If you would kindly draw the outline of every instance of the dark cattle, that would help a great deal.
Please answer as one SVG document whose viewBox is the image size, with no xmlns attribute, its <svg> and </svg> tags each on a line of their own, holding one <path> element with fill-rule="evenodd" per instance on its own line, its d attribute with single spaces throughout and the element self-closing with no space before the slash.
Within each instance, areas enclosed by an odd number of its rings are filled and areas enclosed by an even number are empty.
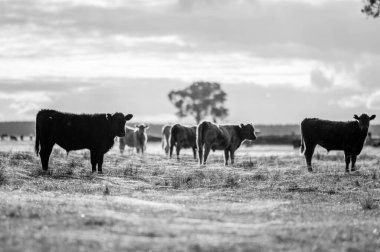
<svg viewBox="0 0 380 252">
<path fill-rule="evenodd" d="M 96 172 L 96 165 L 98 165 L 98 172 L 102 174 L 103 155 L 113 147 L 115 136 L 125 136 L 124 126 L 126 122 L 133 117 L 132 113 L 125 116 L 121 113 L 109 114 L 78 114 L 64 113 L 52 110 L 42 110 L 37 113 L 36 120 L 36 129 L 35 150 L 37 155 L 39 154 L 41 159 L 42 167 L 44 171 L 48 170 L 48 162 L 54 144 L 57 144 L 68 152 L 72 150 L 89 149 L 91 157 L 92 172 Z"/>
<path fill-rule="evenodd" d="M 294 149 L 296 149 L 300 148 L 301 144 L 300 140 L 299 139 L 295 139 L 293 140 L 292 141 L 292 145 Z"/>
<path fill-rule="evenodd" d="M 198 125 L 197 130 L 197 142 L 199 157 L 199 164 L 206 164 L 206 161 L 209 154 L 210 150 L 224 150 L 225 165 L 228 165 L 229 155 L 231 158 L 231 164 L 235 163 L 234 162 L 234 154 L 244 140 L 256 140 L 255 130 L 252 124 L 228 125 L 218 125 L 214 123 L 205 121 Z"/>
<path fill-rule="evenodd" d="M 17 137 L 13 135 L 10 135 L 10 140 L 14 141 L 18 141 Z"/>
<path fill-rule="evenodd" d="M 162 145 L 162 149 L 164 149 L 166 155 L 170 154 L 169 153 L 169 149 L 170 149 L 169 145 L 169 141 L 171 125 L 164 125 L 162 128 L 162 141 L 161 139 Z"/>
<path fill-rule="evenodd" d="M 196 159 L 196 126 L 186 126 L 178 124 L 176 124 L 171 127 L 170 134 L 169 142 L 170 144 L 170 149 L 169 153 L 171 159 L 173 151 L 174 146 L 176 146 L 176 151 L 177 159 L 179 159 L 180 150 L 183 148 L 192 148 L 193 152 L 194 159 Z"/>
<path fill-rule="evenodd" d="M 20 140 L 23 141 L 24 137 L 23 135 L 20 135 Z"/>
<path fill-rule="evenodd" d="M 7 136 L 8 138 L 8 134 L 1 134 L 1 140 L 4 140 Z"/>
<path fill-rule="evenodd" d="M 351 160 L 351 171 L 355 170 L 355 164 L 357 155 L 359 155 L 363 147 L 364 142 L 367 135 L 369 125 L 371 120 L 372 120 L 377 116 L 373 115 L 370 118 L 367 114 L 362 114 L 359 118 L 356 114 L 354 117 L 357 121 L 342 122 L 323 120 L 314 118 L 312 119 L 304 119 L 301 123 L 301 152 L 305 155 L 307 166 L 309 171 L 312 171 L 311 161 L 316 145 L 320 145 L 328 151 L 335 150 L 343 150 L 345 155 L 346 168 L 346 172 L 349 172 L 349 164 Z"/>
<path fill-rule="evenodd" d="M 119 145 L 120 153 L 123 153 L 126 145 L 130 147 L 135 147 L 138 154 L 141 150 L 142 155 L 146 149 L 146 146 L 148 138 L 148 137 L 145 130 L 149 128 L 150 127 L 142 124 L 138 125 L 137 125 L 133 128 L 126 126 L 125 130 L 126 132 L 125 136 L 119 138 Z"/>
</svg>

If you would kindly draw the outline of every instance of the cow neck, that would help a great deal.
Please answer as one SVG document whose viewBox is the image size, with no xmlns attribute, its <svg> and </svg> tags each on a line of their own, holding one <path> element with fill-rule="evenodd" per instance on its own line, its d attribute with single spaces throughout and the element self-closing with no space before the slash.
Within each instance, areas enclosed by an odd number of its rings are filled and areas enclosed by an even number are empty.
<svg viewBox="0 0 380 252">
<path fill-rule="evenodd" d="M 368 128 L 367 128 L 363 130 L 361 130 L 358 122 L 355 122 L 356 130 L 355 134 L 357 134 L 361 142 L 364 143 L 366 137 L 368 133 Z"/>
<path fill-rule="evenodd" d="M 245 139 L 242 133 L 242 128 L 239 126 L 235 126 L 238 138 L 239 138 L 240 142 L 240 143 L 245 140 Z"/>
</svg>

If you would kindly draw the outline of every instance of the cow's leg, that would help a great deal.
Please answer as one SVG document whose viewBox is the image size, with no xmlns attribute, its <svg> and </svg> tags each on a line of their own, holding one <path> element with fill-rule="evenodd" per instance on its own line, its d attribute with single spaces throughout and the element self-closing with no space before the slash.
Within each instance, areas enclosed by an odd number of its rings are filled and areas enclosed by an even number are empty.
<svg viewBox="0 0 380 252">
<path fill-rule="evenodd" d="M 92 169 L 93 174 L 95 172 L 96 172 L 97 157 L 97 153 L 93 150 L 90 150 L 90 157 Z"/>
<path fill-rule="evenodd" d="M 98 173 L 101 174 L 102 174 L 102 166 L 103 162 L 104 154 L 98 154 L 97 158 L 98 168 Z"/>
<path fill-rule="evenodd" d="M 356 163 L 357 156 L 355 155 L 351 155 L 351 171 L 355 171 L 356 169 L 355 165 Z"/>
<path fill-rule="evenodd" d="M 234 164 L 235 157 L 234 154 L 234 150 L 230 150 L 231 166 L 232 165 Z"/>
<path fill-rule="evenodd" d="M 206 165 L 206 162 L 211 149 L 211 148 L 210 146 L 206 144 L 204 147 L 204 151 L 203 164 Z"/>
<path fill-rule="evenodd" d="M 229 150 L 224 150 L 224 159 L 225 163 L 224 163 L 226 167 L 228 165 L 229 155 Z"/>
<path fill-rule="evenodd" d="M 172 158 L 173 151 L 174 145 L 172 144 L 170 144 L 169 153 L 169 157 Z"/>
<path fill-rule="evenodd" d="M 306 161 L 308 170 L 310 172 L 312 172 L 312 168 L 311 164 L 312 158 L 316 145 L 308 144 L 310 145 L 306 144 L 304 145 L 306 145 L 306 149 L 304 154 L 305 156 Z"/>
<path fill-rule="evenodd" d="M 345 159 L 346 167 L 345 171 L 348 172 L 349 172 L 349 167 L 351 156 L 349 152 L 345 151 L 344 154 L 345 152 Z"/>
<path fill-rule="evenodd" d="M 123 153 L 125 149 L 125 145 L 124 140 L 123 141 L 120 137 L 119 139 L 119 149 L 121 154 L 123 154 Z"/>
<path fill-rule="evenodd" d="M 140 150 L 137 146 L 136 151 L 138 154 L 140 151 Z"/>
<path fill-rule="evenodd" d="M 176 152 L 177 160 L 180 160 L 179 156 L 181 147 L 180 144 L 177 144 L 176 148 Z"/>
<path fill-rule="evenodd" d="M 43 171 L 45 171 L 45 173 L 48 169 L 48 164 L 50 155 L 52 151 L 52 149 L 54 145 L 54 143 L 43 143 L 42 145 L 41 143 L 40 157 Z"/>
<path fill-rule="evenodd" d="M 202 165 L 203 155 L 203 146 L 198 146 L 198 152 L 199 164 Z"/>
<path fill-rule="evenodd" d="M 196 147 L 192 147 L 193 155 L 195 161 L 197 159 L 196 154 Z"/>
</svg>

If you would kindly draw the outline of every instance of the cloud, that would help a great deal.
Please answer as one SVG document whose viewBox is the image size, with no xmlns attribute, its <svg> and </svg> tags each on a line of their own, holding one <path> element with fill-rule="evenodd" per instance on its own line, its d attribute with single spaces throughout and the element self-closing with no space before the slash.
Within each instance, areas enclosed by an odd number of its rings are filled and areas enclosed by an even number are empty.
<svg viewBox="0 0 380 252">
<path fill-rule="evenodd" d="M 15 115 L 13 115 L 12 119 L 16 118 L 21 119 L 33 119 L 32 114 L 34 114 L 42 107 L 52 103 L 52 99 L 51 94 L 44 92 L 26 92 L 21 92 L 11 94 L 0 92 L 0 100 L 7 101 L 9 109 L 15 111 Z"/>
<path fill-rule="evenodd" d="M 380 110 L 380 90 L 378 90 L 378 91 L 370 95 L 367 102 L 367 107 L 374 110 Z"/>
<path fill-rule="evenodd" d="M 377 89 L 380 85 L 379 77 L 380 77 L 379 71 L 380 67 L 380 57 L 374 57 L 368 56 L 368 58 L 364 60 L 362 64 L 358 66 L 357 75 L 358 81 L 363 88 L 370 89 L 370 90 Z"/>
<path fill-rule="evenodd" d="M 372 93 L 365 93 L 352 95 L 341 99 L 337 101 L 337 103 L 341 108 L 348 109 L 352 109 L 359 108 L 373 110 L 380 110 L 380 90 L 378 90 Z"/>
<path fill-rule="evenodd" d="M 333 79 L 326 76 L 327 75 L 318 68 L 316 68 L 312 70 L 310 74 L 310 79 L 311 85 L 318 89 L 318 90 L 322 90 L 327 89 L 333 86 Z"/>
<path fill-rule="evenodd" d="M 341 107 L 345 109 L 351 109 L 355 108 L 362 107 L 366 106 L 369 96 L 368 94 L 362 94 L 358 95 L 354 95 L 347 97 L 344 98 L 338 101 L 337 104 Z"/>
</svg>

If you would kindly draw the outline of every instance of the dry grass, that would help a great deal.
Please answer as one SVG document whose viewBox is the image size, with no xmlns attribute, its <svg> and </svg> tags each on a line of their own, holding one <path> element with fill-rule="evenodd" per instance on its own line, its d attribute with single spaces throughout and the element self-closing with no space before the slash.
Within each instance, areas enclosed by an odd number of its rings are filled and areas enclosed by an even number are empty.
<svg viewBox="0 0 380 252">
<path fill-rule="evenodd" d="M 48 174 L 42 173 L 39 160 L 32 152 L 21 152 L 13 151 L 0 154 L 0 246 L 5 251 L 181 251 L 378 251 L 380 247 L 380 210 L 377 205 L 380 198 L 379 155 L 364 153 L 358 160 L 359 171 L 351 174 L 344 173 L 344 164 L 341 154 L 319 154 L 315 160 L 315 172 L 308 173 L 304 165 L 304 159 L 297 154 L 286 156 L 251 157 L 243 155 L 238 156 L 234 167 L 224 167 L 221 156 L 213 156 L 208 167 L 199 167 L 192 159 L 191 155 L 184 155 L 180 162 L 156 154 L 121 156 L 115 151 L 105 155 L 104 175 L 92 174 L 87 152 L 73 152 L 68 155 L 59 149 L 54 150 L 50 164 L 51 168 Z"/>
</svg>

